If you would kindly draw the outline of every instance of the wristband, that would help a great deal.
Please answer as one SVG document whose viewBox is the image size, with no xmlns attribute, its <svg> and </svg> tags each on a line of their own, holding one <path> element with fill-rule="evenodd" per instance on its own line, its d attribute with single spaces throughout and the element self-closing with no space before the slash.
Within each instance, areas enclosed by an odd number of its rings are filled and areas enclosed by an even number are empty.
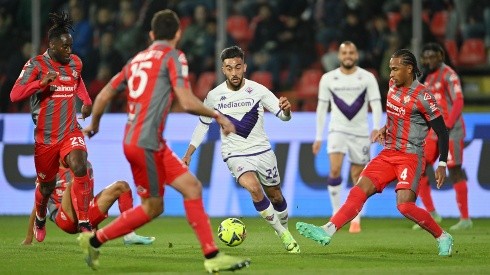
<svg viewBox="0 0 490 275">
<path fill-rule="evenodd" d="M 439 162 L 438 166 L 447 167 L 447 163 L 443 161 L 439 161 Z"/>
</svg>

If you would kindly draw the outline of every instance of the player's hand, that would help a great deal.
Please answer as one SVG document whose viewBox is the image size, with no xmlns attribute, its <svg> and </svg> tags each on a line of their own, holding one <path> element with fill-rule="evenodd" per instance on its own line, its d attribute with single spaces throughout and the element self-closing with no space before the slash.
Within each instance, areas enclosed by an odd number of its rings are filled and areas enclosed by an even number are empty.
<svg viewBox="0 0 490 275">
<path fill-rule="evenodd" d="M 435 172 L 435 178 L 437 183 L 436 187 L 439 189 L 443 184 L 445 180 L 446 176 L 446 167 L 444 166 L 438 166 L 438 167 Z"/>
<path fill-rule="evenodd" d="M 317 155 L 320 150 L 322 142 L 323 141 L 315 141 L 312 146 L 312 151 L 314 155 Z"/>
<path fill-rule="evenodd" d="M 219 113 L 217 117 L 215 118 L 217 122 L 221 127 L 223 131 L 223 132 L 226 136 L 230 134 L 231 133 L 236 133 L 236 130 L 234 124 L 225 116 L 220 113 Z"/>
<path fill-rule="evenodd" d="M 50 83 L 52 82 L 57 78 L 58 74 L 57 72 L 50 71 L 42 78 L 40 83 L 41 87 L 45 87 Z"/>
<path fill-rule="evenodd" d="M 85 118 L 90 116 L 91 114 L 92 109 L 92 105 L 82 105 L 81 110 L 81 115 L 77 118 L 80 119 L 85 120 Z"/>
<path fill-rule="evenodd" d="M 82 133 L 88 137 L 89 138 L 90 138 L 97 134 L 99 130 L 98 124 L 97 126 L 96 126 L 91 123 L 91 124 L 83 129 L 82 128 Z"/>
<path fill-rule="evenodd" d="M 184 156 L 182 159 L 183 162 L 188 166 L 189 166 L 191 161 L 191 157 L 189 156 Z"/>
<path fill-rule="evenodd" d="M 279 100 L 279 106 L 282 111 L 283 109 L 284 114 L 288 116 L 289 116 L 291 108 L 291 104 L 290 103 L 286 97 L 280 97 Z"/>
<path fill-rule="evenodd" d="M 372 143 L 377 142 L 381 145 L 384 145 L 386 137 L 386 126 L 385 126 L 381 128 L 374 137 L 373 139 L 372 137 Z"/>
</svg>

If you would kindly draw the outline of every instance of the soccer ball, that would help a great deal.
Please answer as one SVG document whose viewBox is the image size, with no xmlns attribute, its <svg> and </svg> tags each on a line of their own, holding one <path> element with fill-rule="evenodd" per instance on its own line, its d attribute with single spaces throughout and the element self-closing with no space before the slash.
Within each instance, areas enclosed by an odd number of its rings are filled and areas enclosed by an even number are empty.
<svg viewBox="0 0 490 275">
<path fill-rule="evenodd" d="M 236 218 L 227 218 L 221 222 L 218 228 L 218 236 L 220 240 L 228 246 L 234 247 L 240 245 L 244 240 L 246 236 L 246 228 L 244 223 L 240 220 Z"/>
</svg>

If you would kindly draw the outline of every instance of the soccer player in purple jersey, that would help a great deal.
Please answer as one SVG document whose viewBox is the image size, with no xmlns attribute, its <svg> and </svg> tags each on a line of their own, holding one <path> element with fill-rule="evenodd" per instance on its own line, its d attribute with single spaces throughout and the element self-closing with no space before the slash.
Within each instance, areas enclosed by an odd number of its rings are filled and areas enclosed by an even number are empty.
<svg viewBox="0 0 490 275">
<path fill-rule="evenodd" d="M 397 181 L 395 189 L 398 209 L 405 217 L 415 222 L 432 235 L 438 241 L 439 256 L 450 256 L 452 252 L 453 240 L 452 236 L 443 230 L 426 210 L 418 207 L 415 203 L 417 191 L 421 176 L 425 169 L 424 144 L 429 128 L 433 128 L 438 136 L 439 155 L 439 165 L 435 173 L 438 187 L 442 186 L 446 177 L 446 164 L 448 152 L 448 133 L 441 114 L 434 97 L 417 79 L 420 74 L 415 56 L 408 50 L 402 49 L 395 52 L 390 59 L 390 83 L 387 98 L 387 123 L 372 140 L 384 144 L 384 149 L 372 160 L 368 163 L 356 185 L 351 190 L 345 203 L 333 217 L 324 226 L 316 226 L 308 223 L 298 222 L 296 227 L 300 234 L 317 242 L 322 245 L 328 245 L 335 232 L 355 217 L 362 208 L 367 199 L 376 193 L 382 192 L 388 184 L 395 180 Z"/>
<path fill-rule="evenodd" d="M 87 264 L 93 269 L 97 269 L 99 262 L 99 247 L 106 242 L 124 235 L 142 226 L 163 213 L 163 198 L 166 185 L 170 185 L 183 195 L 186 216 L 200 242 L 202 252 L 205 258 L 204 263 L 205 269 L 209 272 L 240 269 L 249 265 L 250 260 L 230 256 L 220 252 L 215 243 L 211 229 L 209 219 L 203 207 L 201 182 L 189 172 L 188 168 L 170 149 L 163 137 L 165 125 L 173 98 L 176 96 L 182 106 L 188 113 L 215 118 L 220 125 L 225 135 L 236 132 L 234 125 L 224 115 L 207 107 L 192 93 L 188 77 L 188 64 L 184 53 L 175 48 L 181 36 L 180 22 L 175 12 L 167 9 L 156 13 L 152 19 L 152 29 L 149 34 L 153 42 L 148 48 L 137 54 L 126 65 L 103 89 L 98 95 L 94 104 L 91 124 L 83 130 L 90 138 L 99 131 L 99 124 L 105 108 L 118 94 L 128 88 L 128 119 L 123 140 L 124 153 L 130 164 L 137 191 L 141 198 L 143 204 L 125 212 L 111 223 L 93 233 L 81 233 L 78 239 L 86 258 Z"/>
</svg>

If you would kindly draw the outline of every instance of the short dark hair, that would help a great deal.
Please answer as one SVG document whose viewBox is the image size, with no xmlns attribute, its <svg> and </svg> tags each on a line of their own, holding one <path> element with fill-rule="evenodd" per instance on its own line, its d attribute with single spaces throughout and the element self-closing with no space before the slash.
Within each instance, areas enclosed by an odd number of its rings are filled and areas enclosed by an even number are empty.
<svg viewBox="0 0 490 275">
<path fill-rule="evenodd" d="M 175 12 L 169 9 L 165 9 L 155 13 L 152 19 L 151 24 L 151 28 L 153 32 L 154 36 L 156 40 L 172 40 L 177 32 L 180 26 L 180 22 L 179 18 Z"/>
<path fill-rule="evenodd" d="M 413 68 L 412 74 L 414 79 L 418 78 L 417 77 L 422 75 L 422 74 L 417 65 L 417 61 L 414 55 L 410 50 L 406 49 L 400 49 L 395 52 L 392 56 L 392 58 L 401 58 L 401 63 L 404 65 L 411 65 Z"/>
<path fill-rule="evenodd" d="M 54 38 L 58 38 L 63 34 L 69 34 L 71 29 L 73 32 L 73 21 L 69 16 L 67 13 L 63 12 L 60 14 L 55 13 L 51 13 L 50 12 L 49 17 L 53 23 L 53 26 L 49 29 L 48 34 L 48 39 L 51 40 Z"/>
<path fill-rule="evenodd" d="M 236 46 L 230 46 L 232 47 L 225 48 L 221 53 L 220 57 L 222 62 L 226 59 L 234 58 L 238 57 L 244 60 L 244 52 L 240 47 Z"/>
<path fill-rule="evenodd" d="M 440 53 L 444 61 L 445 56 L 445 52 L 443 48 L 440 44 L 431 42 L 424 45 L 422 49 L 422 53 L 426 51 L 432 51 Z"/>
</svg>

